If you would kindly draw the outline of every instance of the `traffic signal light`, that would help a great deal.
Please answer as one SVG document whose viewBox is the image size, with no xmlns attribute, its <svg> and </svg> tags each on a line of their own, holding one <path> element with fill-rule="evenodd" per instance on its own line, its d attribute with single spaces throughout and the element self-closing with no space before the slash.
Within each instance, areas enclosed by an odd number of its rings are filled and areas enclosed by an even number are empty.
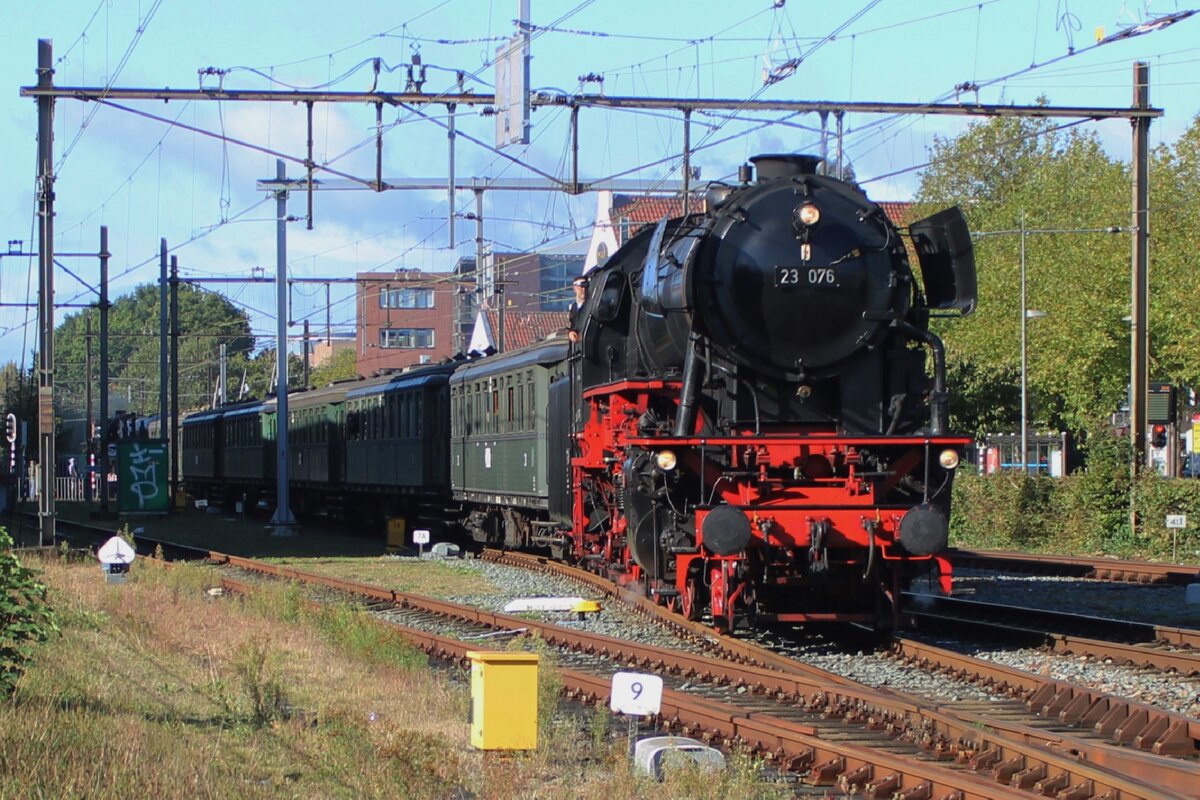
<svg viewBox="0 0 1200 800">
<path fill-rule="evenodd" d="M 1167 426 L 1160 424 L 1156 424 L 1152 426 L 1152 433 L 1151 442 L 1154 447 L 1159 448 L 1164 448 L 1167 444 Z"/>
<path fill-rule="evenodd" d="M 17 420 L 14 414 L 10 412 L 6 416 L 6 438 L 9 443 L 15 443 L 17 436 Z"/>
</svg>

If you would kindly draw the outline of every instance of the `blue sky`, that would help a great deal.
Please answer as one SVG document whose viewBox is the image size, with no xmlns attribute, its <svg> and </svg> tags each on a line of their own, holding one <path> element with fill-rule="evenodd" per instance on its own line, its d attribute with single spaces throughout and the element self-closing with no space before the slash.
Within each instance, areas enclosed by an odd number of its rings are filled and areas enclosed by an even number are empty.
<svg viewBox="0 0 1200 800">
<path fill-rule="evenodd" d="M 929 101 L 953 96 L 955 84 L 977 83 L 982 103 L 1030 103 L 1043 95 L 1056 105 L 1129 106 L 1133 60 L 1151 63 L 1151 102 L 1167 111 L 1152 127 L 1152 145 L 1172 141 L 1190 125 L 1199 108 L 1200 15 L 1161 30 L 1090 49 L 1097 38 L 1191 6 L 1168 0 L 985 0 L 981 2 L 858 0 L 848 3 L 589 0 L 532 0 L 532 87 L 574 93 L 587 73 L 602 75 L 606 94 L 842 101 Z M 58 85 L 197 88 L 200 68 L 232 69 L 223 79 L 226 88 L 310 87 L 334 81 L 333 90 L 367 90 L 373 83 L 371 59 L 382 59 L 381 89 L 404 90 L 407 64 L 417 51 L 426 67 L 426 93 L 450 90 L 457 69 L 467 73 L 467 89 L 491 93 L 496 40 L 512 33 L 517 0 L 411 0 L 402 3 L 228 0 L 197 3 L 180 0 L 7 0 L 0 9 L 4 41 L 0 53 L 0 237 L 31 242 L 37 109 L 18 89 L 35 82 L 37 38 L 53 39 Z M 158 241 L 165 236 L 186 276 L 245 276 L 257 266 L 274 275 L 274 205 L 255 190 L 255 180 L 274 175 L 274 158 L 128 113 L 63 99 L 56 107 L 57 249 L 92 252 L 102 223 L 109 226 L 114 296 L 157 278 Z M 313 231 L 289 227 L 289 269 L 294 276 L 351 276 L 357 270 L 408 268 L 443 270 L 474 250 L 474 223 L 460 219 L 454 248 L 448 240 L 445 192 L 318 193 Z M 933 135 L 951 136 L 968 124 L 960 117 L 847 117 L 846 152 L 860 179 L 876 199 L 905 199 L 913 193 Z M 680 152 L 683 137 L 679 114 L 582 111 L 579 170 L 584 179 L 621 173 L 651 181 L 677 175 L 677 162 L 653 163 Z M 595 196 L 495 193 L 487 196 L 485 237 L 500 251 L 559 244 L 587 234 L 595 211 Z M 729 177 L 744 159 L 759 152 L 816 151 L 815 116 L 764 126 L 767 114 L 742 114 L 738 120 L 700 113 L 693 117 L 692 142 L 708 145 L 693 157 L 703 180 Z M 129 102 L 130 107 L 303 157 L 305 132 L 303 110 L 284 105 Z M 353 175 L 374 176 L 373 108 L 319 105 L 314 116 L 315 157 Z M 432 123 L 385 110 L 384 176 L 445 178 L 448 160 L 445 130 Z M 503 152 L 537 169 L 566 177 L 571 157 L 566 111 L 544 108 L 533 115 L 533 142 Z M 486 148 L 459 139 L 458 176 L 534 177 L 534 173 Z M 0 307 L 0 360 L 21 359 L 37 341 L 32 311 Z M 36 298 L 36 261 L 4 257 L 0 262 L 0 302 L 19 303 Z M 271 286 L 218 287 L 251 313 L 255 332 L 267 337 L 275 330 Z M 295 289 L 292 317 L 324 326 L 324 289 L 311 285 Z M 1128 158 L 1129 125 L 1115 120 L 1091 125 L 1115 157 Z M 491 143 L 494 121 L 466 108 L 458 116 L 459 130 Z M 58 302 L 87 302 L 95 297 L 62 269 L 56 276 Z M 333 322 L 351 331 L 355 311 L 347 290 L 334 287 Z M 794 74 L 764 88 L 763 72 L 799 57 Z M 94 285 L 96 261 L 63 260 L 71 270 Z M 475 210 L 470 193 L 458 194 L 459 213 Z M 302 216 L 305 199 L 297 194 L 288 211 Z M 428 114 L 444 118 L 444 107 L 428 106 Z"/>
</svg>

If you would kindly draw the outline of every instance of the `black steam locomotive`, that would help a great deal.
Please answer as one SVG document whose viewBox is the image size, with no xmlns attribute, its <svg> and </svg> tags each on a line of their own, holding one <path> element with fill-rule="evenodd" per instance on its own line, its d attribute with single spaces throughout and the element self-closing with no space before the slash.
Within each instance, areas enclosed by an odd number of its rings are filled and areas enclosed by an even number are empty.
<svg viewBox="0 0 1200 800">
<path fill-rule="evenodd" d="M 905 575 L 934 561 L 948 591 L 950 570 L 944 557 L 951 477 L 967 439 L 947 434 L 944 353 L 928 326 L 931 313 L 970 313 L 975 303 L 974 263 L 964 220 L 954 208 L 909 227 L 908 235 L 921 263 L 922 281 L 915 280 L 904 237 L 856 186 L 816 173 L 817 159 L 809 156 L 759 156 L 738 185 L 713 186 L 704 212 L 663 221 L 637 235 L 592 274 L 578 345 L 558 338 L 518 351 L 299 394 L 290 404 L 293 475 L 305 504 L 409 517 L 411 528 L 435 515 L 480 543 L 542 549 L 643 591 L 693 618 L 709 613 L 715 626 L 730 629 L 739 619 L 887 621 Z M 268 489 L 272 483 L 273 403 L 196 414 L 184 422 L 185 477 L 193 491 L 217 497 Z M 246 452 L 265 474 L 247 476 Z"/>
</svg>

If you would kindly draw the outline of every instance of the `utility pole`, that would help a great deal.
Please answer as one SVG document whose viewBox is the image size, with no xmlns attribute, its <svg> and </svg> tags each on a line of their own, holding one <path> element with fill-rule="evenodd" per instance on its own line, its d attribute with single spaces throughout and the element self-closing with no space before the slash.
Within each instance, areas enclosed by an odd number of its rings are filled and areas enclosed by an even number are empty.
<svg viewBox="0 0 1200 800">
<path fill-rule="evenodd" d="M 38 387 L 39 473 L 39 546 L 53 545 L 56 534 L 54 483 L 56 460 L 54 434 L 54 290 L 53 286 L 54 246 L 53 226 L 54 208 L 53 120 L 54 102 L 52 94 L 38 97 L 38 148 L 37 175 L 39 283 L 39 379 Z M 53 89 L 53 51 L 51 39 L 39 39 L 38 44 L 38 90 Z"/>
<path fill-rule="evenodd" d="M 166 238 L 161 238 L 160 243 L 160 331 L 159 376 L 159 403 L 158 408 L 160 424 L 160 430 L 165 428 L 168 404 L 167 390 L 168 372 L 168 253 Z"/>
<path fill-rule="evenodd" d="M 170 262 L 170 280 L 171 346 L 171 406 L 169 431 L 166 437 L 168 441 L 169 465 L 170 505 L 168 513 L 174 513 L 177 506 L 179 467 L 180 461 L 178 429 L 179 413 L 179 341 L 180 331 L 178 285 L 178 257 L 172 254 Z"/>
<path fill-rule="evenodd" d="M 690 186 L 691 172 L 690 157 L 691 153 L 690 132 L 691 109 L 685 109 L 683 113 L 683 148 L 682 179 L 683 183 L 682 202 L 682 212 L 686 217 L 690 212 Z"/>
<path fill-rule="evenodd" d="M 286 251 L 287 200 L 289 192 L 281 189 L 275 193 L 277 202 L 277 268 L 276 277 L 277 299 L 277 350 L 276 354 L 277 370 L 277 506 L 270 523 L 276 535 L 286 536 L 295 534 L 296 521 L 290 509 L 289 496 L 288 409 L 287 306 L 288 293 Z M 285 163 L 281 158 L 277 163 L 277 179 L 281 181 L 286 179 Z"/>
<path fill-rule="evenodd" d="M 1132 129 L 1133 183 L 1131 298 L 1131 347 L 1130 430 L 1132 448 L 1130 510 L 1131 533 L 1137 533 L 1136 477 L 1147 456 L 1145 437 L 1147 424 L 1148 378 L 1147 372 L 1148 356 L 1148 174 L 1149 165 L 1148 148 L 1150 119 L 1136 117 L 1131 120 Z M 1135 62 L 1133 104 L 1134 109 L 1149 109 L 1149 66 L 1144 62 Z"/>
<path fill-rule="evenodd" d="M 309 329 L 310 327 L 309 319 L 304 319 L 303 324 L 303 388 L 309 387 L 310 369 L 310 353 L 309 349 L 310 333 Z"/>
<path fill-rule="evenodd" d="M 506 299 L 504 295 L 505 291 L 505 276 L 504 261 L 496 258 L 493 252 L 493 257 L 495 276 L 495 292 L 498 299 L 498 327 L 497 350 L 501 353 L 506 352 L 505 331 Z"/>
<path fill-rule="evenodd" d="M 456 247 L 456 188 L 455 183 L 456 167 L 455 163 L 456 151 L 456 112 L 457 104 L 451 102 L 448 106 L 448 123 L 447 127 L 448 149 L 448 171 L 450 179 L 448 183 L 448 246 L 452 249 Z M 457 78 L 458 94 L 462 93 L 464 86 L 465 76 L 462 71 L 457 71 Z"/>
<path fill-rule="evenodd" d="M 93 461 L 93 414 L 92 391 L 92 321 L 90 316 L 85 316 L 85 376 L 84 380 L 85 392 L 85 443 L 84 466 L 82 472 L 85 476 L 84 495 L 85 502 L 89 504 L 93 501 L 92 488 L 92 475 L 91 468 Z"/>
<path fill-rule="evenodd" d="M 330 289 L 330 284 L 327 280 L 325 284 L 326 304 L 326 343 L 332 350 L 331 323 L 331 312 Z"/>
<path fill-rule="evenodd" d="M 219 406 L 224 406 L 227 402 L 228 395 L 227 388 L 227 344 L 221 343 L 219 347 Z"/>
<path fill-rule="evenodd" d="M 108 226 L 100 226 L 100 296 L 99 300 L 100 370 L 99 386 L 100 394 L 100 444 L 101 502 L 100 507 L 102 516 L 106 516 L 109 509 L 108 475 L 110 469 L 108 428 L 109 422 L 109 342 L 108 319 L 109 311 L 108 288 L 108 260 L 110 256 L 108 249 Z"/>
</svg>

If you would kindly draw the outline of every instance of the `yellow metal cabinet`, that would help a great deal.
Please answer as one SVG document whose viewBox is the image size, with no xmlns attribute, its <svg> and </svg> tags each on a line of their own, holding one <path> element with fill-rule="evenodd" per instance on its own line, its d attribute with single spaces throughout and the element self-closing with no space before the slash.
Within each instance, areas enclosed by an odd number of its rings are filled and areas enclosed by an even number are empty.
<svg viewBox="0 0 1200 800">
<path fill-rule="evenodd" d="M 537 749 L 537 691 L 538 655 L 533 653 L 472 651 L 466 654 L 471 661 L 471 745 L 486 750 L 513 749 Z"/>
<path fill-rule="evenodd" d="M 393 517 L 387 519 L 387 537 L 386 548 L 388 552 L 393 552 L 404 549 L 406 545 L 405 537 L 406 533 L 406 519 L 402 517 Z"/>
</svg>

